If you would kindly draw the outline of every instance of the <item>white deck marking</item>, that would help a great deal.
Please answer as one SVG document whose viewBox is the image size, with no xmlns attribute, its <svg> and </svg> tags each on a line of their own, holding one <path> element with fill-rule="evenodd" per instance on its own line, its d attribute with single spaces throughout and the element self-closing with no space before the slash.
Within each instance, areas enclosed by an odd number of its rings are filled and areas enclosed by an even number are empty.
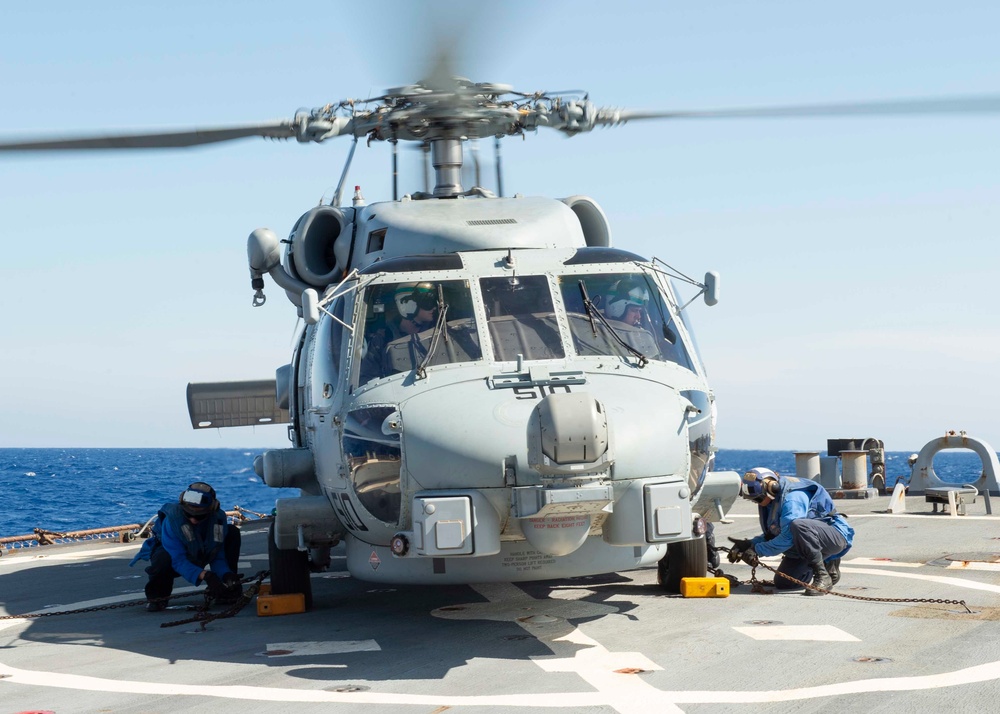
<svg viewBox="0 0 1000 714">
<path fill-rule="evenodd" d="M 298 642 L 268 643 L 266 647 L 267 651 L 269 658 L 288 657 L 316 655 L 341 654 L 355 652 L 381 651 L 381 648 L 375 640 L 365 640 L 361 641 L 308 641 Z"/>
<path fill-rule="evenodd" d="M 850 520 L 870 518 L 922 519 L 935 518 L 939 518 L 952 519 L 946 512 L 935 515 L 930 512 L 924 512 L 922 513 L 905 513 L 901 514 L 883 513 L 860 513 L 856 514 L 852 513 L 849 516 Z M 955 518 L 957 521 L 982 520 L 997 522 L 997 516 L 989 515 L 977 516 L 968 515 Z"/>
<path fill-rule="evenodd" d="M 105 679 L 94 677 L 17 669 L 0 663 L 0 688 L 12 684 L 54 688 L 167 697 L 178 696 L 206 696 L 229 699 L 259 701 L 344 703 L 358 705 L 478 706 L 555 708 L 570 709 L 605 705 L 617 708 L 619 701 L 610 701 L 608 691 L 475 696 L 427 695 L 362 692 L 343 693 L 313 690 L 227 685 L 193 685 Z M 1000 680 L 1000 660 L 963 669 L 931 675 L 861 680 L 794 689 L 753 691 L 734 690 L 704 691 L 660 691 L 648 686 L 647 710 L 636 707 L 634 711 L 653 712 L 676 711 L 679 704 L 739 704 L 784 702 L 876 692 L 908 692 Z M 634 675 L 616 675 L 638 680 Z"/>
<path fill-rule="evenodd" d="M 946 569 L 970 570 L 985 571 L 1000 571 L 1000 563 L 973 561 L 954 561 L 949 564 Z"/>
<path fill-rule="evenodd" d="M 50 553 L 42 552 L 36 553 L 36 548 L 24 549 L 24 553 L 18 553 L 13 557 L 8 558 L 7 553 L 0 560 L 0 566 L 7 565 L 13 566 L 20 565 L 28 566 L 44 564 L 39 561 L 61 561 L 90 560 L 102 557 L 112 557 L 126 550 L 136 550 L 139 546 L 133 544 L 109 545 L 99 549 L 82 550 L 64 553 L 60 551 Z"/>
<path fill-rule="evenodd" d="M 620 673 L 615 670 L 634 669 L 649 671 L 663 669 L 640 652 L 611 652 L 574 626 L 567 634 L 551 639 L 539 637 L 538 641 L 548 647 L 555 654 L 556 658 L 538 657 L 530 658 L 542 669 L 549 672 L 573 672 L 596 689 L 609 706 L 621 714 L 647 714 L 651 711 L 664 712 L 681 712 L 664 699 L 664 693 L 649 684 L 637 674 Z M 542 603 L 517 586 L 505 582 L 471 586 L 491 602 L 507 604 L 516 613 L 526 607 L 533 608 Z M 535 636 L 552 633 L 553 625 L 534 625 L 528 622 L 522 622 L 515 617 L 514 621 Z M 566 629 L 566 622 L 556 622 L 555 627 Z"/>
<path fill-rule="evenodd" d="M 840 629 L 830 625 L 804 626 L 784 626 L 771 625 L 767 626 L 745 627 L 732 627 L 736 631 L 757 640 L 774 640 L 787 641 L 791 640 L 812 641 L 827 641 L 860 642 L 860 639 Z"/>
<path fill-rule="evenodd" d="M 134 593 L 65 604 L 60 604 L 30 613 L 23 614 L 51 613 L 96 607 L 130 601 L 146 602 L 144 596 L 138 596 Z M 31 621 L 23 618 L 0 621 L 0 630 Z M 172 594 L 177 595 L 195 592 L 198 588 L 191 586 L 174 588 Z M 11 615 L 4 608 L 0 606 L 0 615 Z"/>
<path fill-rule="evenodd" d="M 680 691 L 672 693 L 672 701 L 678 704 L 769 703 L 842 696 L 852 694 L 879 692 L 907 692 L 983 682 L 1000 679 L 1000 660 L 963 669 L 931 675 L 861 680 L 794 689 L 752 692 L 742 691 Z M 831 702 L 831 705 L 843 707 L 843 702 Z"/>
<path fill-rule="evenodd" d="M 6 684 L 138 695 L 148 697 L 200 696 L 253 701 L 341 703 L 350 705 L 479 707 L 568 709 L 607 706 L 624 713 L 678 712 L 681 704 L 738 704 L 784 702 L 876 692 L 908 692 L 1000 680 L 1000 660 L 953 671 L 923 676 L 869 679 L 793 689 L 754 691 L 732 690 L 661 691 L 646 683 L 640 676 L 614 673 L 606 667 L 622 665 L 647 669 L 641 665 L 651 662 L 640 653 L 611 652 L 562 620 L 551 624 L 520 624 L 531 633 L 544 636 L 561 635 L 548 640 L 538 640 L 563 657 L 533 659 L 548 671 L 575 671 L 598 691 L 497 695 L 427 695 L 368 692 L 333 692 L 320 690 L 224 685 L 196 685 L 108 679 L 80 675 L 18 669 L 0 662 L 0 692 Z M 513 607 L 497 602 L 479 603 L 485 609 L 468 613 L 470 617 L 487 615 L 486 619 L 516 620 L 529 607 L 532 614 L 557 613 L 550 601 L 534 600 L 512 585 L 477 586 L 486 598 L 514 598 Z M 1000 593 L 1000 587 L 951 577 L 932 576 L 862 568 L 841 568 L 848 572 L 923 580 L 966 588 Z M 610 607 L 575 601 L 559 601 L 576 618 L 585 606 L 605 614 Z M 120 596 L 63 606 L 73 609 L 128 599 Z M 23 624 L 26 620 L 12 620 L 0 625 Z"/>
<path fill-rule="evenodd" d="M 874 566 L 879 567 L 883 566 L 888 567 L 915 568 L 923 567 L 927 563 L 897 561 L 858 557 L 859 558 L 843 559 L 841 565 L 864 566 Z"/>
<path fill-rule="evenodd" d="M 937 576 L 914 573 L 909 573 L 886 571 L 876 569 L 847 567 L 841 566 L 842 572 L 855 573 L 921 580 L 975 590 L 979 590 L 996 593 L 1000 593 L 1000 586 L 952 577 Z"/>
</svg>

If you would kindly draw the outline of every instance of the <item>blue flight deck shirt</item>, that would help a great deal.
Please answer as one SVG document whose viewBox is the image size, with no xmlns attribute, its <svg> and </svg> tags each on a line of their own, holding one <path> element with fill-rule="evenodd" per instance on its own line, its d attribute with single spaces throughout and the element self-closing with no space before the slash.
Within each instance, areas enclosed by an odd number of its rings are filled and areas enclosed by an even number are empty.
<svg viewBox="0 0 1000 714">
<path fill-rule="evenodd" d="M 170 519 L 164 519 L 160 536 L 161 545 L 170 555 L 173 569 L 186 580 L 192 584 L 197 586 L 199 576 L 205 567 L 197 565 L 189 559 L 187 547 L 179 535 L 175 534 L 171 526 Z M 224 549 L 220 547 L 216 552 L 214 558 L 205 566 L 210 566 L 211 571 L 221 578 L 227 573 L 231 572 L 226 561 Z M 210 518 L 193 527 L 201 543 L 209 542 L 209 530 L 215 526 L 214 520 Z"/>
<path fill-rule="evenodd" d="M 783 553 L 792 547 L 793 543 L 790 527 L 793 520 L 807 517 L 810 498 L 804 491 L 791 491 L 786 493 L 781 503 L 780 522 L 780 533 L 770 540 L 766 540 L 763 534 L 757 536 L 751 540 L 757 554 L 764 557 L 778 555 Z M 772 503 L 768 507 L 777 505 Z"/>
<path fill-rule="evenodd" d="M 175 502 L 163 505 L 152 528 L 152 537 L 148 538 L 130 563 L 133 567 L 139 560 L 150 560 L 155 549 L 161 546 L 170 557 L 173 569 L 193 585 L 197 585 L 200 573 L 207 567 L 220 577 L 231 571 L 225 559 L 224 542 L 229 526 L 224 512 L 218 511 L 200 523 L 190 524 L 181 506 Z M 178 529 L 187 532 L 188 537 L 177 533 Z"/>
</svg>

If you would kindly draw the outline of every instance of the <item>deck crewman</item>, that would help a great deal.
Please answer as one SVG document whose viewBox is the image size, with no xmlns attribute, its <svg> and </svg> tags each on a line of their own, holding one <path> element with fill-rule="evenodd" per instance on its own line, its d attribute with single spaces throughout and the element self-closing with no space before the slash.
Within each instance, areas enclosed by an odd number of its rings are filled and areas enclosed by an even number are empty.
<svg viewBox="0 0 1000 714">
<path fill-rule="evenodd" d="M 178 501 L 162 505 L 152 529 L 152 533 L 129 565 L 133 565 L 140 560 L 149 560 L 150 564 L 145 570 L 150 576 L 145 588 L 148 612 L 157 612 L 163 610 L 172 591 L 174 578 L 182 577 L 194 585 L 206 583 L 208 594 L 220 603 L 233 603 L 243 591 L 237 572 L 241 538 L 238 528 L 228 524 L 225 511 L 221 510 L 214 490 L 208 483 L 198 482 L 192 484 L 180 494 Z"/>
<path fill-rule="evenodd" d="M 838 514 L 829 493 L 818 483 L 810 480 L 781 476 L 766 468 L 753 468 L 745 473 L 742 481 L 741 496 L 758 504 L 762 534 L 750 539 L 735 541 L 727 559 L 734 563 L 740 560 L 755 567 L 761 557 L 783 554 L 775 579 L 775 588 L 783 590 L 799 589 L 799 585 L 780 575 L 786 575 L 804 582 L 811 580 L 811 586 L 818 590 L 805 589 L 804 595 L 822 595 L 840 580 L 840 559 L 852 547 L 854 531 L 843 515 Z"/>
</svg>

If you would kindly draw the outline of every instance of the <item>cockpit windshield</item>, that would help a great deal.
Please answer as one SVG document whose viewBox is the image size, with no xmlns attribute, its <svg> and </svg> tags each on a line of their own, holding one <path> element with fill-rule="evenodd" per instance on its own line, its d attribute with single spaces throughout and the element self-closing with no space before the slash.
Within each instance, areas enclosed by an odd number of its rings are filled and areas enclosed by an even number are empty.
<svg viewBox="0 0 1000 714">
<path fill-rule="evenodd" d="M 691 361 L 672 319 L 672 313 L 656 286 L 645 273 L 601 274 L 562 275 L 558 277 L 562 298 L 566 308 L 575 350 L 580 355 L 612 355 L 628 359 L 636 357 L 634 350 L 650 360 L 669 361 L 693 370 Z M 585 302 L 587 298 L 606 320 L 595 319 L 588 311 Z M 620 343 L 619 339 L 633 349 L 627 349 Z"/>
<path fill-rule="evenodd" d="M 570 349 L 560 335 L 567 322 L 573 350 L 580 356 L 615 356 L 627 360 L 672 362 L 693 371 L 693 365 L 666 298 L 651 277 L 641 272 L 629 273 L 567 274 L 554 276 L 567 314 L 564 319 L 550 289 L 551 275 L 510 275 L 483 277 L 473 284 L 467 279 L 427 280 L 370 284 L 364 291 L 355 329 L 363 338 L 356 343 L 352 384 L 356 386 L 402 373 L 415 372 L 419 378 L 427 368 L 440 365 L 475 362 L 484 359 L 476 315 L 474 289 L 479 288 L 487 321 L 482 339 L 490 341 L 493 361 L 565 359 Z"/>
<path fill-rule="evenodd" d="M 385 283 L 370 286 L 365 294 L 360 324 L 364 326 L 357 385 L 399 373 L 444 364 L 480 360 L 482 355 L 468 280 Z"/>
<path fill-rule="evenodd" d="M 528 360 L 556 359 L 565 357 L 549 285 L 544 275 L 518 277 L 510 276 L 482 278 L 480 284 L 488 318 L 488 327 L 495 361 L 512 361 L 521 358 Z"/>
</svg>

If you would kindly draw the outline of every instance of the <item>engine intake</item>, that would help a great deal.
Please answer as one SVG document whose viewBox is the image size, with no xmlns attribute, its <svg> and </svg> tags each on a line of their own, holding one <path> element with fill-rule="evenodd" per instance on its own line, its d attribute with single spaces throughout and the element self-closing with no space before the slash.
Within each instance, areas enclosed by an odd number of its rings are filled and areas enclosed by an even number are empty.
<svg viewBox="0 0 1000 714">
<path fill-rule="evenodd" d="M 350 222 L 340 209 L 329 206 L 320 206 L 310 210 L 299 219 L 292 231 L 288 251 L 291 265 L 298 278 L 309 285 L 320 290 L 339 280 L 348 262 L 351 236 Z"/>
</svg>

